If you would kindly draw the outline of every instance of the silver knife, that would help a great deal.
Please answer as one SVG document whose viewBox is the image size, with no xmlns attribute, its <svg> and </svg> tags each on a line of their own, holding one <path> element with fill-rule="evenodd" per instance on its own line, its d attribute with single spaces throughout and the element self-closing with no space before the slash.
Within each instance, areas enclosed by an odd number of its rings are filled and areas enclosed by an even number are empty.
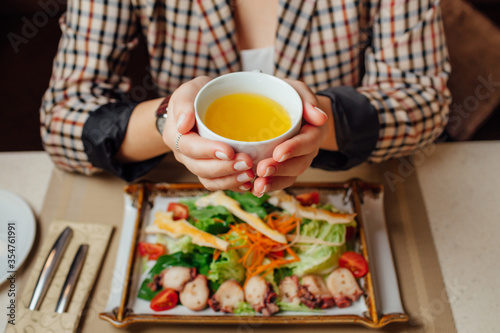
<svg viewBox="0 0 500 333">
<path fill-rule="evenodd" d="M 74 258 L 67 276 L 61 291 L 56 307 L 56 313 L 62 313 L 66 311 L 69 305 L 70 300 L 74 290 L 79 276 L 84 263 L 89 246 L 86 244 L 81 244 Z"/>
<path fill-rule="evenodd" d="M 44 265 L 40 274 L 29 305 L 29 310 L 38 310 L 53 278 L 59 264 L 63 256 L 63 254 L 72 235 L 72 230 L 70 227 L 66 227 L 58 237 L 47 257 Z"/>
</svg>

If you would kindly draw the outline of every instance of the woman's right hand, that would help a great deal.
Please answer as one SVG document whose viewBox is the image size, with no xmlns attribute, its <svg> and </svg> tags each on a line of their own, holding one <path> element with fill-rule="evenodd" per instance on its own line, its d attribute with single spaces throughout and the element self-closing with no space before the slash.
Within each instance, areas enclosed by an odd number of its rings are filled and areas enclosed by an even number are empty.
<svg viewBox="0 0 500 333">
<path fill-rule="evenodd" d="M 252 170 L 253 162 L 248 154 L 240 153 L 236 154 L 230 146 L 224 143 L 203 138 L 195 131 L 195 124 L 194 101 L 197 94 L 205 84 L 209 83 L 210 77 L 201 76 L 183 84 L 175 90 L 170 99 L 168 106 L 168 114 L 163 133 L 163 139 L 165 143 L 172 151 L 177 161 L 183 164 L 194 174 L 199 177 L 200 182 L 210 191 L 221 190 L 246 191 L 252 188 L 251 180 L 255 177 Z M 178 150 L 175 144 L 179 134 L 183 134 L 177 142 Z"/>
</svg>

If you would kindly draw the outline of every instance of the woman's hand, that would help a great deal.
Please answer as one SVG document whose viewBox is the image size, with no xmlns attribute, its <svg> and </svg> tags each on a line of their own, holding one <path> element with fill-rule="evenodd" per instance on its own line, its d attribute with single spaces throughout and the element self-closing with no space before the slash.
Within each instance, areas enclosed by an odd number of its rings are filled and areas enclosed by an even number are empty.
<svg viewBox="0 0 500 333">
<path fill-rule="evenodd" d="M 279 145 L 274 149 L 272 157 L 261 161 L 257 166 L 257 177 L 253 185 L 253 195 L 260 196 L 267 192 L 286 188 L 290 186 L 295 182 L 296 178 L 308 168 L 312 162 L 329 131 L 334 126 L 327 126 L 326 124 L 329 117 L 327 111 L 331 116 L 331 108 L 329 105 L 329 99 L 322 104 L 325 111 L 318 108 L 320 104 L 316 95 L 302 82 L 294 80 L 285 80 L 294 87 L 299 94 L 303 102 L 303 123 L 299 134 L 284 142 Z"/>
<path fill-rule="evenodd" d="M 253 163 L 249 155 L 241 153 L 236 154 L 230 146 L 224 143 L 203 138 L 193 131 L 195 124 L 194 101 L 197 94 L 205 84 L 211 80 L 203 75 L 185 83 L 175 90 L 170 99 L 168 107 L 168 115 L 163 133 L 163 139 L 166 145 L 170 147 L 176 159 L 187 167 L 192 173 L 196 175 L 204 186 L 210 191 L 229 189 L 235 191 L 248 191 L 252 186 L 250 181 L 255 177 L 252 169 Z M 179 134 L 183 135 L 178 138 Z M 176 146 L 176 139 L 178 148 Z"/>
</svg>

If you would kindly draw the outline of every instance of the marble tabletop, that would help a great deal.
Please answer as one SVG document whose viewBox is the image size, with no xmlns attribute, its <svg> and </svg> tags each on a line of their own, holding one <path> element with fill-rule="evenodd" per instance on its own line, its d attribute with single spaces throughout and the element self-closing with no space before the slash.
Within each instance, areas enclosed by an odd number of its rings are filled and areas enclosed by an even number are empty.
<svg viewBox="0 0 500 333">
<path fill-rule="evenodd" d="M 449 300 L 458 332 L 492 332 L 497 330 L 495 318 L 500 309 L 500 290 L 497 285 L 500 268 L 497 258 L 500 258 L 500 248 L 497 241 L 500 237 L 500 169 L 497 164 L 500 160 L 500 142 L 470 142 L 468 143 L 445 143 L 421 151 L 411 157 L 415 167 L 408 163 L 409 158 L 400 160 L 396 175 L 391 175 L 394 182 L 404 182 L 406 177 L 416 172 L 418 178 L 425 204 L 448 296 L 443 298 L 438 295 L 430 303 L 431 311 L 438 311 L 444 299 Z M 51 175 L 54 168 L 48 156 L 43 152 L 1 152 L 0 157 L 0 189 L 16 193 L 27 201 L 36 216 L 40 214 Z M 0 288 L 0 304 L 3 308 L 8 300 L 5 282 Z M 5 328 L 6 316 L 2 315 L 0 319 L 0 332 Z M 55 177 L 63 171 L 56 170 Z"/>
</svg>

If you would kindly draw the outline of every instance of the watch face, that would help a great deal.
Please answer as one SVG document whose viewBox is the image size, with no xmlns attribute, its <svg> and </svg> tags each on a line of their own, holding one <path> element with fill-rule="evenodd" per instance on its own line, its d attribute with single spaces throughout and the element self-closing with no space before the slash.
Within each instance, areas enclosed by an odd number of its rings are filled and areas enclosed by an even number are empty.
<svg viewBox="0 0 500 333">
<path fill-rule="evenodd" d="M 167 116 L 166 112 L 165 114 L 161 115 L 156 118 L 156 127 L 160 134 L 163 134 L 163 131 L 165 124 Z"/>
</svg>

